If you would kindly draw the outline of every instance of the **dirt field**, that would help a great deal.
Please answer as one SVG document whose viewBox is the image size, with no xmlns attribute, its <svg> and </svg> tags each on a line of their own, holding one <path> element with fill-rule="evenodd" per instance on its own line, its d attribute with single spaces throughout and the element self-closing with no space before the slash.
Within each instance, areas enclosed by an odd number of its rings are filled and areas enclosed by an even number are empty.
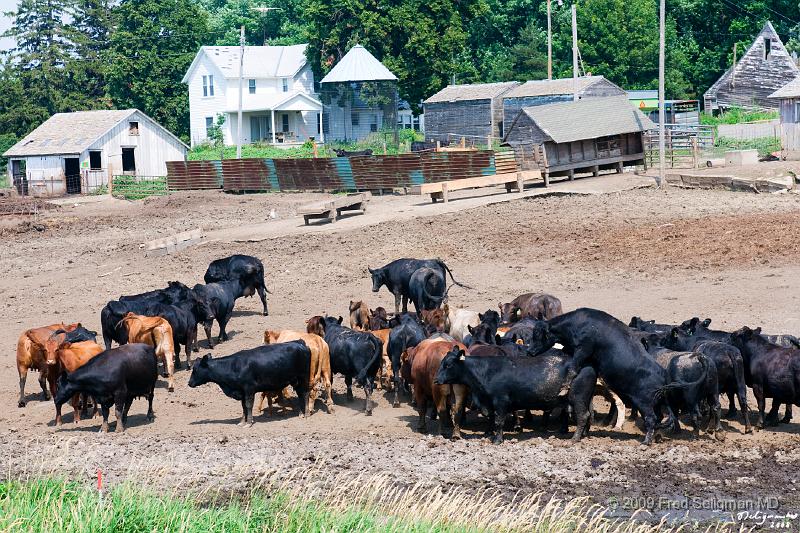
<svg viewBox="0 0 800 533">
<path fill-rule="evenodd" d="M 441 257 L 460 280 L 476 289 L 452 289 L 451 304 L 483 311 L 526 291 L 547 291 L 561 298 L 566 309 L 585 306 L 601 308 L 626 321 L 633 315 L 676 322 L 695 316 L 711 317 L 719 329 L 761 324 L 765 332 L 800 334 L 797 281 L 800 271 L 800 196 L 648 189 L 607 195 L 531 198 L 423 217 L 371 224 L 369 215 L 323 232 L 295 233 L 258 242 L 229 243 L 219 240 L 164 257 L 145 257 L 141 242 L 201 226 L 222 235 L 248 224 L 269 223 L 272 208 L 285 220 L 300 205 L 318 197 L 312 194 L 232 196 L 215 192 L 182 194 L 132 203 L 115 200 L 60 208 L 34 218 L 1 218 L 0 305 L 4 306 L 0 364 L 0 465 L 7 473 L 53 472 L 90 477 L 101 467 L 110 481 L 155 471 L 163 484 L 176 485 L 187 479 L 201 486 L 239 490 L 269 471 L 319 463 L 338 472 L 386 474 L 399 483 L 499 489 L 511 497 L 517 491 L 569 497 L 587 495 L 625 515 L 643 507 L 659 515 L 704 519 L 735 516 L 742 506 L 780 505 L 766 514 L 800 510 L 797 486 L 800 461 L 798 422 L 744 436 L 740 422 L 725 422 L 728 438 L 721 444 L 706 436 L 668 435 L 649 449 L 641 446 L 642 431 L 629 421 L 621 432 L 598 427 L 576 447 L 552 427 L 542 432 L 539 422 L 495 447 L 483 438 L 486 422 L 471 413 L 464 441 L 455 442 L 415 432 L 417 413 L 406 404 L 393 410 L 379 390 L 374 417 L 363 416 L 363 392 L 357 388 L 355 403 L 345 403 L 342 378 L 335 379 L 337 411 L 329 416 L 319 401 L 314 415 L 304 421 L 288 410 L 272 418 L 260 415 L 251 429 L 237 427 L 241 407 L 214 386 L 187 388 L 188 371 L 179 371 L 175 393 L 167 393 L 163 379 L 156 394 L 156 422 L 144 423 L 145 402 L 135 401 L 127 434 L 98 434 L 99 419 L 74 425 L 67 413 L 64 429 L 55 430 L 53 402 L 42 402 L 35 373 L 27 379 L 28 406 L 17 409 L 18 381 L 13 351 L 22 330 L 59 321 L 79 321 L 100 332 L 99 311 L 109 299 L 164 286 L 168 280 L 199 283 L 210 260 L 236 252 L 262 257 L 272 293 L 269 317 L 260 316 L 258 299 L 241 299 L 229 327 L 232 339 L 212 351 L 216 357 L 259 344 L 264 328 L 302 328 L 304 319 L 314 314 L 346 314 L 349 300 L 366 299 L 371 307 L 394 304 L 389 292 L 371 293 L 367 266 L 378 266 L 398 257 Z M 370 213 L 394 209 L 402 197 L 373 198 Z"/>
</svg>

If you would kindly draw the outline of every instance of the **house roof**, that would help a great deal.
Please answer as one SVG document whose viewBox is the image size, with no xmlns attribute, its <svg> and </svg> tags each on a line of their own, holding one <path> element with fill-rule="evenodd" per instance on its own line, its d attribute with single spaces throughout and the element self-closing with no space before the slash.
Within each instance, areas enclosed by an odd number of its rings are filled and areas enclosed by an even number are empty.
<svg viewBox="0 0 800 533">
<path fill-rule="evenodd" d="M 800 76 L 799 76 L 793 80 L 785 85 L 781 88 L 771 94 L 768 98 L 796 98 L 800 97 Z"/>
<path fill-rule="evenodd" d="M 321 81 L 322 83 L 350 82 L 355 81 L 392 81 L 397 80 L 396 76 L 367 50 L 362 45 L 354 45 L 346 54 Z"/>
<path fill-rule="evenodd" d="M 121 122 L 138 112 L 140 116 L 150 121 L 182 145 L 186 146 L 183 142 L 148 116 L 134 108 L 123 110 L 106 110 L 84 111 L 55 114 L 5 152 L 2 156 L 9 157 L 40 156 L 45 155 L 79 154 L 91 146 L 101 137 Z"/>
<path fill-rule="evenodd" d="M 573 78 L 562 78 L 564 79 L 542 80 L 538 80 L 528 81 L 516 87 L 503 96 L 504 98 L 527 97 L 545 96 L 571 94 L 574 92 Z M 584 76 L 577 78 L 578 86 L 578 93 L 582 92 L 593 85 L 606 79 L 602 76 Z"/>
<path fill-rule="evenodd" d="M 512 80 L 511 82 L 506 82 L 474 84 L 448 85 L 424 101 L 425 104 L 434 103 L 479 100 L 492 99 L 502 95 L 520 83 Z"/>
<path fill-rule="evenodd" d="M 304 67 L 307 61 L 305 55 L 307 44 L 286 46 L 245 46 L 244 56 L 243 76 L 247 78 L 271 78 L 292 77 Z M 240 46 L 202 46 L 198 52 L 183 79 L 183 83 L 188 83 L 190 75 L 196 67 L 202 57 L 206 56 L 222 73 L 225 78 L 238 78 L 239 74 L 240 52 Z"/>
<path fill-rule="evenodd" d="M 628 133 L 638 132 L 656 128 L 653 122 L 630 104 L 626 95 L 605 98 L 589 99 L 524 108 L 521 112 L 531 118 L 538 127 L 556 143 L 562 143 Z"/>
</svg>

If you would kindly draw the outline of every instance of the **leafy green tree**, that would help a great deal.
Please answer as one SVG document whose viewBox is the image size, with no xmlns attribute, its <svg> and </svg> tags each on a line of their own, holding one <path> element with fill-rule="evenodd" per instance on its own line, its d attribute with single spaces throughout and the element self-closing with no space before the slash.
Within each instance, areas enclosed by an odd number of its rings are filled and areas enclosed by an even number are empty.
<svg viewBox="0 0 800 533">
<path fill-rule="evenodd" d="M 300 44 L 304 36 L 300 16 L 300 8 L 301 0 L 268 1 L 258 0 L 204 0 L 203 5 L 208 14 L 210 34 L 215 45 L 239 45 L 239 28 L 244 24 L 246 45 L 279 44 L 283 45 Z M 272 8 L 266 11 L 259 11 L 258 8 Z"/>
<path fill-rule="evenodd" d="M 111 103 L 107 93 L 106 73 L 108 66 L 103 57 L 111 35 L 113 22 L 112 17 L 112 8 L 110 0 L 77 0 L 74 4 L 72 15 L 72 25 L 77 57 L 70 61 L 74 90 L 72 91 L 73 97 L 84 100 L 86 107 L 109 107 Z"/>
<path fill-rule="evenodd" d="M 138 108 L 184 139 L 188 139 L 189 133 L 188 128 L 189 116 L 187 87 L 181 81 L 199 48 L 204 42 L 207 30 L 206 14 L 198 5 L 190 0 L 122 0 L 116 10 L 116 29 L 111 37 L 107 60 L 109 65 L 108 74 L 108 90 L 116 108 Z"/>
</svg>

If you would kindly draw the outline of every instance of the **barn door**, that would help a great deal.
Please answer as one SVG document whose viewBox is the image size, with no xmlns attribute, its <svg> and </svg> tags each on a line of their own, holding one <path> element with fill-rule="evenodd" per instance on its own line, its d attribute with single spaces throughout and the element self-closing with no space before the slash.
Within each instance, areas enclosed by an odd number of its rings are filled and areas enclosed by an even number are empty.
<svg viewBox="0 0 800 533">
<path fill-rule="evenodd" d="M 78 158 L 64 158 L 64 171 L 66 182 L 66 194 L 81 194 L 81 180 L 79 160 Z"/>
</svg>

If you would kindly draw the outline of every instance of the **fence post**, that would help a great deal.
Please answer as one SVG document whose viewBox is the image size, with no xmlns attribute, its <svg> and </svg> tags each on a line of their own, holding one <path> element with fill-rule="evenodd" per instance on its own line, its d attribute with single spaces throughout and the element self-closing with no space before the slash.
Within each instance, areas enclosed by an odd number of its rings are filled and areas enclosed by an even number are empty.
<svg viewBox="0 0 800 533">
<path fill-rule="evenodd" d="M 697 138 L 693 136 L 694 137 L 690 137 L 692 153 L 693 170 L 698 168 L 698 147 Z"/>
<path fill-rule="evenodd" d="M 492 136 L 490 135 L 488 136 L 487 137 L 487 150 L 492 150 Z"/>
</svg>

